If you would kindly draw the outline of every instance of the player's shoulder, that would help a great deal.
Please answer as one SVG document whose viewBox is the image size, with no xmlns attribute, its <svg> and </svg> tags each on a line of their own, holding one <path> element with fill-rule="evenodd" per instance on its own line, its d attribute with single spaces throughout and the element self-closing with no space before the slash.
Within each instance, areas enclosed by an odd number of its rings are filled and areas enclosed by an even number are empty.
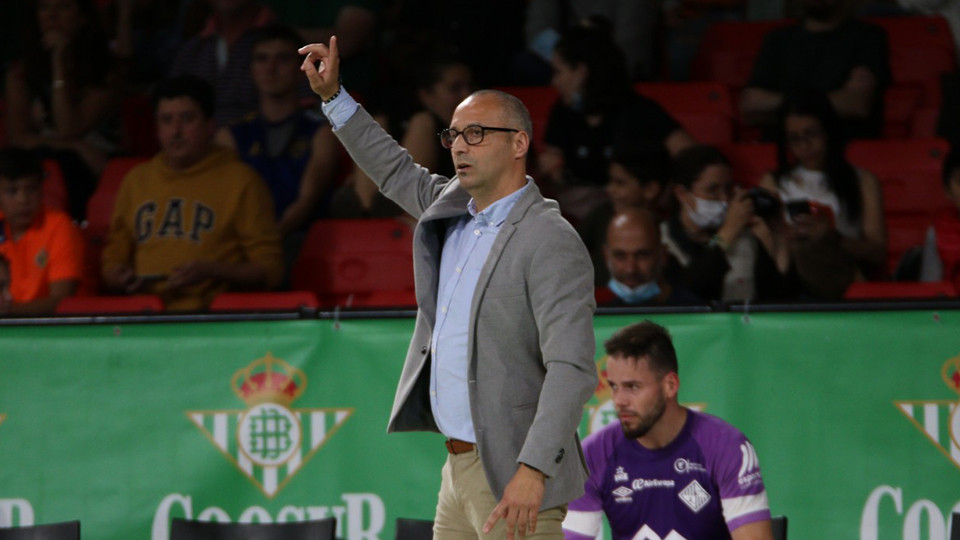
<svg viewBox="0 0 960 540">
<path fill-rule="evenodd" d="M 584 439 L 582 444 L 585 454 L 600 454 L 607 455 L 611 453 L 616 446 L 622 443 L 625 439 L 619 423 L 615 421 L 608 425 L 592 433 Z"/>
<path fill-rule="evenodd" d="M 720 417 L 707 413 L 699 411 L 689 410 L 689 421 L 691 424 L 691 435 L 696 439 L 700 441 L 715 441 L 719 443 L 738 443 L 746 439 L 745 435 L 736 427 Z"/>
</svg>

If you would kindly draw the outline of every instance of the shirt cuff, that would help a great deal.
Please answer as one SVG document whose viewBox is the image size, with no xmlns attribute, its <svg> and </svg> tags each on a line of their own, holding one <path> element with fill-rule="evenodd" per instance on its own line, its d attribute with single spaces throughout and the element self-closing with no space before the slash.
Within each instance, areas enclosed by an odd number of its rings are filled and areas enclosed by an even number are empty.
<svg viewBox="0 0 960 540">
<path fill-rule="evenodd" d="M 323 113 L 330 122 L 333 127 L 334 131 L 338 130 L 349 121 L 359 108 L 359 104 L 343 89 L 338 96 L 328 103 L 323 103 L 321 107 Z"/>
</svg>

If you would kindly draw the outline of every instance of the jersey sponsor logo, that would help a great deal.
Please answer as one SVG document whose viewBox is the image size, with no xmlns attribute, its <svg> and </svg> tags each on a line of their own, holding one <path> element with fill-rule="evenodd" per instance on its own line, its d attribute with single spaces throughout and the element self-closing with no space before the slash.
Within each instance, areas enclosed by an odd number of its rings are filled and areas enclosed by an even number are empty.
<svg viewBox="0 0 960 540">
<path fill-rule="evenodd" d="M 741 487 L 757 482 L 762 481 L 762 477 L 759 468 L 759 461 L 755 449 L 749 441 L 745 441 L 740 447 L 742 457 L 741 466 L 738 475 L 738 482 Z"/>
<path fill-rule="evenodd" d="M 687 540 L 685 537 L 673 530 L 666 536 L 664 537 L 659 536 L 655 531 L 645 524 L 635 535 L 632 540 Z"/>
<path fill-rule="evenodd" d="M 615 501 L 618 503 L 627 503 L 632 502 L 632 498 L 633 490 L 625 486 L 620 486 L 611 492 L 615 497 Z"/>
<path fill-rule="evenodd" d="M 671 479 L 646 479 L 640 478 L 638 479 L 634 479 L 631 485 L 634 491 L 641 491 L 645 489 L 664 488 L 675 488 L 675 481 Z"/>
<path fill-rule="evenodd" d="M 697 480 L 693 480 L 677 495 L 694 513 L 698 512 L 710 502 L 711 498 L 710 494 L 705 490 Z"/>
<path fill-rule="evenodd" d="M 629 481 L 629 475 L 627 474 L 622 466 L 618 466 L 615 472 L 614 478 L 614 482 L 625 482 Z"/>
<path fill-rule="evenodd" d="M 249 406 L 244 410 L 187 411 L 187 417 L 214 445 L 244 475 L 267 497 L 271 498 L 287 485 L 324 444 L 343 424 L 352 413 L 353 408 L 295 409 L 290 405 L 306 391 L 307 378 L 302 371 L 267 352 L 265 356 L 254 361 L 234 374 L 231 381 L 233 392 Z"/>
<path fill-rule="evenodd" d="M 678 458 L 674 463 L 674 469 L 676 472 L 681 474 L 697 472 L 706 472 L 706 469 L 704 465 L 690 461 L 685 458 Z"/>
<path fill-rule="evenodd" d="M 948 459 L 960 469 L 960 399 L 950 400 L 898 401 L 893 402 L 898 409 Z M 941 377 L 945 385 L 953 392 L 960 396 L 960 356 L 946 360 L 941 369 Z"/>
</svg>

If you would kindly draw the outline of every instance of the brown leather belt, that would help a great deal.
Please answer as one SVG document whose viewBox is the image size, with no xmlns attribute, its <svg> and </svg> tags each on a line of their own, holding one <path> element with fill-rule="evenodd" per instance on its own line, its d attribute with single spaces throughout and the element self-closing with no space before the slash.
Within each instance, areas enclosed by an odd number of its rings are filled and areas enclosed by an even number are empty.
<svg viewBox="0 0 960 540">
<path fill-rule="evenodd" d="M 460 454 L 472 451 L 475 449 L 475 444 L 455 439 L 448 439 L 445 443 L 447 449 L 450 454 Z"/>
</svg>

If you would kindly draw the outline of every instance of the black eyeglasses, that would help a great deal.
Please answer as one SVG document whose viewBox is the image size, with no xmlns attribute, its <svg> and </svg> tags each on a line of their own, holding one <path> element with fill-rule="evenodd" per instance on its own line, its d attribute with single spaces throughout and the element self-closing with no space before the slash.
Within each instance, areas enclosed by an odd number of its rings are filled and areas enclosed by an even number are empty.
<svg viewBox="0 0 960 540">
<path fill-rule="evenodd" d="M 438 133 L 441 144 L 444 148 L 451 148 L 459 135 L 463 135 L 465 142 L 469 145 L 476 145 L 482 142 L 486 131 L 505 132 L 518 132 L 521 130 L 509 128 L 495 127 L 490 127 L 479 125 L 469 125 L 461 131 L 451 128 L 445 129 Z"/>
</svg>

